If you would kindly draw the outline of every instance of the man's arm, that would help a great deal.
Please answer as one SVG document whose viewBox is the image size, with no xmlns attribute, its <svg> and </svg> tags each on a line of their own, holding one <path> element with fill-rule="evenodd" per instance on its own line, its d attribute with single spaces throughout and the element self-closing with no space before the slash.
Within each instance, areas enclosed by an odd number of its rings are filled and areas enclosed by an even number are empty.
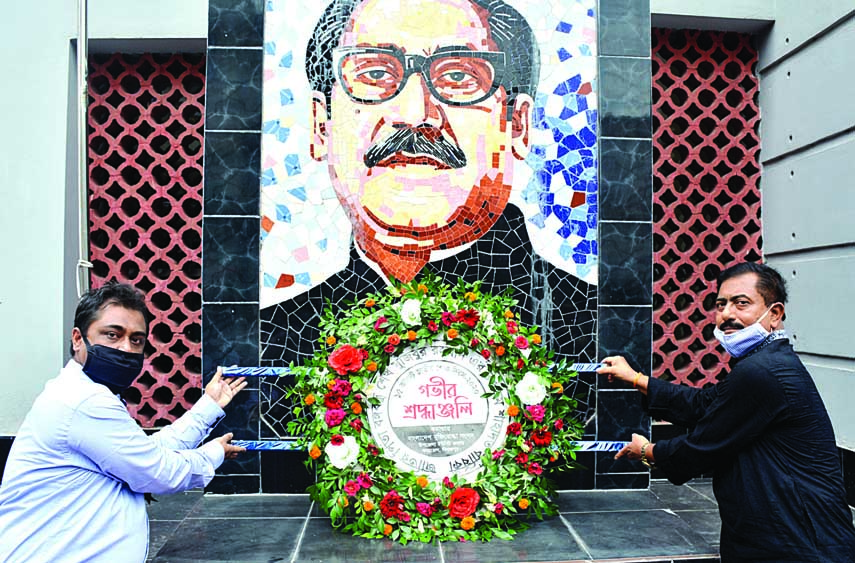
<svg viewBox="0 0 855 563">
<path fill-rule="evenodd" d="M 198 448 L 176 451 L 166 448 L 144 433 L 130 417 L 122 404 L 113 397 L 106 394 L 96 394 L 81 404 L 73 416 L 69 436 L 69 446 L 87 457 L 105 474 L 127 484 L 135 492 L 148 492 L 156 494 L 169 494 L 206 485 L 213 478 L 215 468 L 222 463 L 227 447 L 222 438 L 210 442 Z"/>
</svg>

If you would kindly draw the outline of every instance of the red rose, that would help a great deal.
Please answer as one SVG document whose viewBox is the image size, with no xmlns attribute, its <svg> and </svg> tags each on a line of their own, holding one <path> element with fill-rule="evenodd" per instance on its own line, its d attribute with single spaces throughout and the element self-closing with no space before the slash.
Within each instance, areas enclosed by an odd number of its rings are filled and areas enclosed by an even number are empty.
<svg viewBox="0 0 855 563">
<path fill-rule="evenodd" d="M 339 394 L 331 391 L 324 395 L 324 404 L 327 408 L 332 409 L 338 409 L 342 407 L 344 400 L 344 398 Z"/>
<path fill-rule="evenodd" d="M 440 329 L 435 321 L 429 321 L 428 324 L 428 330 L 432 332 L 436 332 Z"/>
<path fill-rule="evenodd" d="M 481 351 L 481 355 L 486 359 L 489 359 L 491 355 L 491 353 L 489 349 L 484 349 Z"/>
<path fill-rule="evenodd" d="M 507 426 L 507 434 L 509 435 L 513 434 L 514 435 L 519 436 L 521 432 L 521 424 L 518 422 L 513 422 Z"/>
<path fill-rule="evenodd" d="M 452 517 L 463 518 L 474 513 L 480 500 L 479 494 L 471 488 L 461 487 L 452 492 L 449 502 L 449 515 Z"/>
<path fill-rule="evenodd" d="M 387 340 L 389 344 L 396 346 L 400 344 L 401 340 L 400 336 L 398 334 L 394 334 L 390 336 L 389 336 Z"/>
<path fill-rule="evenodd" d="M 390 344 L 388 344 L 384 347 L 384 351 L 389 354 L 390 354 L 394 353 L 396 349 L 394 345 Z"/>
<path fill-rule="evenodd" d="M 328 364 L 340 375 L 345 375 L 349 373 L 355 372 L 361 369 L 363 360 L 362 352 L 350 345 L 342 345 L 330 354 L 328 360 Z"/>
</svg>

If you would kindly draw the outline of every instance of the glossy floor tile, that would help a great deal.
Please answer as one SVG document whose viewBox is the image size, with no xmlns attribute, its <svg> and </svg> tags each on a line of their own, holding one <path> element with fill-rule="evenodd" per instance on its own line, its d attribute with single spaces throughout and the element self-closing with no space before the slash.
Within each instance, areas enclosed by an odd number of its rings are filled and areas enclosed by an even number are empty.
<svg viewBox="0 0 855 563">
<path fill-rule="evenodd" d="M 628 562 L 662 563 L 718 561 L 719 518 L 709 482 L 699 481 L 678 488 L 666 482 L 654 481 L 648 490 L 588 491 L 567 491 L 559 494 L 559 515 L 533 524 L 532 528 L 518 535 L 513 541 L 412 543 L 405 546 L 386 540 L 369 540 L 340 533 L 331 527 L 329 519 L 321 514 L 306 495 L 215 495 L 192 492 L 160 498 L 148 508 L 151 521 L 149 562 L 162 563 L 274 562 L 357 563 L 403 563 Z"/>
</svg>

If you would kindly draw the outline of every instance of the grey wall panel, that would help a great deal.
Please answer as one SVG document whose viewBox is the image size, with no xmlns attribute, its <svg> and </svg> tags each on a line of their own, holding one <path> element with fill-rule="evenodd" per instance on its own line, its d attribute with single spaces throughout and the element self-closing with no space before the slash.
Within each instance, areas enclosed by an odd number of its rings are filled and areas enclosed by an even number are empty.
<svg viewBox="0 0 855 563">
<path fill-rule="evenodd" d="M 855 55 L 855 17 L 827 35 L 761 75 L 760 89 L 762 157 L 764 162 L 818 141 L 855 125 Z"/>
<path fill-rule="evenodd" d="M 851 243 L 855 243 L 855 222 L 852 217 L 855 206 L 855 133 L 850 133 L 831 142 L 818 145 L 812 149 L 789 156 L 764 167 L 762 180 L 763 206 L 764 251 L 769 254 Z"/>
<path fill-rule="evenodd" d="M 855 14 L 855 4 L 850 0 L 811 0 L 807 3 L 803 0 L 777 0 L 775 10 L 775 23 L 760 47 L 760 69 L 801 48 L 807 42 L 842 20 Z"/>
<path fill-rule="evenodd" d="M 855 386 L 855 360 L 843 361 L 831 361 L 806 355 L 802 355 L 801 359 L 813 377 L 829 413 L 835 430 L 836 439 L 839 446 L 851 450 L 855 449 L 855 409 L 852 408 L 853 386 Z"/>
<path fill-rule="evenodd" d="M 847 359 L 855 359 L 855 334 L 852 329 L 852 320 L 855 316 L 855 247 L 843 248 L 779 257 L 767 255 L 768 263 L 780 272 L 788 282 L 789 296 L 785 326 L 791 335 L 796 351 Z M 850 389 L 849 393 L 850 403 L 855 395 Z"/>
</svg>

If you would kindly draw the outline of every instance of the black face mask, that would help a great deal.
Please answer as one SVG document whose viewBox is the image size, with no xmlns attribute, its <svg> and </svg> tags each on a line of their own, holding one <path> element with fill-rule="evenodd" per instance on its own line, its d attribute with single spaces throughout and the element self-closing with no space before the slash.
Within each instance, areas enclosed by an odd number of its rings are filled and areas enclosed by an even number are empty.
<svg viewBox="0 0 855 563">
<path fill-rule="evenodd" d="M 101 345 L 92 345 L 84 335 L 83 340 L 87 350 L 87 358 L 82 369 L 92 380 L 109 388 L 112 393 L 119 394 L 128 388 L 139 375 L 143 366 L 144 354 L 128 352 Z"/>
</svg>

